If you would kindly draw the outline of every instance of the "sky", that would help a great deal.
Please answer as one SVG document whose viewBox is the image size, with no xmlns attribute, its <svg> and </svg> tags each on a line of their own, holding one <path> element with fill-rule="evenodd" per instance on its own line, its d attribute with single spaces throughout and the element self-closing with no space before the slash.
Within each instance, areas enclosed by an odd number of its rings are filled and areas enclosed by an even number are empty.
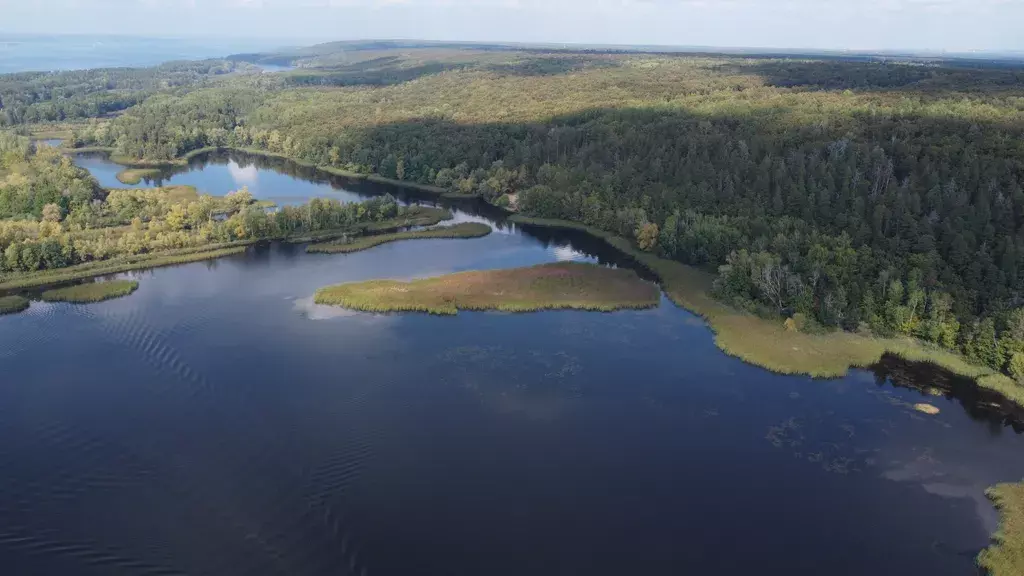
<svg viewBox="0 0 1024 576">
<path fill-rule="evenodd" d="M 72 33 L 280 39 L 290 44 L 353 39 L 398 39 L 693 46 L 877 50 L 1024 51 L 1024 0 L 0 0 L 0 33 Z"/>
</svg>

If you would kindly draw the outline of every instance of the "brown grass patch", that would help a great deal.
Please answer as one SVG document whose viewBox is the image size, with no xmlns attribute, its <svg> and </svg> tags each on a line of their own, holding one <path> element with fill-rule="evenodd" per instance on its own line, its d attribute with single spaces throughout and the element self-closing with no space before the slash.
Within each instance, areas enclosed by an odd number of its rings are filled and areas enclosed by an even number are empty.
<svg viewBox="0 0 1024 576">
<path fill-rule="evenodd" d="M 371 312 L 421 312 L 452 316 L 459 310 L 498 310 L 512 312 L 525 312 L 554 309 L 571 309 L 603 311 L 657 307 L 659 296 L 657 287 L 642 280 L 632 270 L 608 268 L 591 264 L 569 262 L 503 270 L 465 272 L 407 282 L 380 280 L 338 285 L 317 290 L 315 302 Z"/>
</svg>

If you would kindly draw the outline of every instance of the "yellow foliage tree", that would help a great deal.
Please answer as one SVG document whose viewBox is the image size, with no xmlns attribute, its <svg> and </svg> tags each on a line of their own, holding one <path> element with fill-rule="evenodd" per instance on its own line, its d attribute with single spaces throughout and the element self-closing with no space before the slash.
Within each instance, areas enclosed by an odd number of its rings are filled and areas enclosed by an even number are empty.
<svg viewBox="0 0 1024 576">
<path fill-rule="evenodd" d="M 657 245 L 659 233 L 659 229 L 657 225 L 652 223 L 645 223 L 638 227 L 635 233 L 638 245 L 643 251 L 653 251 Z"/>
<path fill-rule="evenodd" d="M 180 204 L 174 204 L 171 207 L 166 216 L 165 220 L 170 229 L 174 231 L 180 231 L 184 229 L 188 221 L 188 216 L 185 207 Z"/>
</svg>

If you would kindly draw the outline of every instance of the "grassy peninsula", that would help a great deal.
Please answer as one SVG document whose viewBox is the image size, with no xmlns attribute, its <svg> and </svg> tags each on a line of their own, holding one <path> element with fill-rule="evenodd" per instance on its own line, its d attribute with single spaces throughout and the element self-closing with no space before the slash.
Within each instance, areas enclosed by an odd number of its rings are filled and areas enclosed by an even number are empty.
<svg viewBox="0 0 1024 576">
<path fill-rule="evenodd" d="M 133 293 L 139 286 L 138 281 L 128 280 L 117 280 L 113 281 L 99 282 L 82 284 L 43 292 L 41 296 L 44 301 L 53 302 L 88 303 L 93 303 L 127 296 Z"/>
<path fill-rule="evenodd" d="M 319 289 L 315 296 L 316 303 L 372 312 L 421 312 L 440 315 L 454 315 L 460 310 L 497 310 L 511 312 L 527 312 L 555 309 L 571 309 L 601 311 L 650 308 L 657 306 L 659 299 L 658 287 L 642 280 L 632 270 L 608 268 L 591 264 L 567 262 L 512 269 L 464 272 L 408 282 L 381 280 L 345 284 Z"/>
<path fill-rule="evenodd" d="M 986 493 L 1001 513 L 1000 524 L 997 533 L 993 537 L 993 544 L 978 556 L 977 563 L 992 576 L 1017 576 L 1024 573 L 1024 482 L 1015 484 L 1001 484 L 991 488 Z"/>
<path fill-rule="evenodd" d="M 15 295 L 13 296 L 8 296 L 0 297 L 0 315 L 13 314 L 23 311 L 29 307 L 30 303 L 26 298 Z"/>
<path fill-rule="evenodd" d="M 711 296 L 715 276 L 710 273 L 639 250 L 627 239 L 579 223 L 514 215 L 509 220 L 519 224 L 571 229 L 586 232 L 602 239 L 640 264 L 659 278 L 668 297 L 676 304 L 704 318 L 715 334 L 716 344 L 728 354 L 777 373 L 790 374 L 804 374 L 820 378 L 841 377 L 852 367 L 866 367 L 876 363 L 886 351 L 909 360 L 932 363 L 960 375 L 974 379 L 980 385 L 996 391 L 1024 407 L 1024 389 L 1008 377 L 989 368 L 974 365 L 958 354 L 908 338 L 878 338 L 839 330 L 818 334 L 810 334 L 787 329 L 782 321 L 768 320 L 730 306 Z"/>
<path fill-rule="evenodd" d="M 399 241 L 419 239 L 461 238 L 466 239 L 487 236 L 492 230 L 490 226 L 480 223 L 470 222 L 424 230 L 401 232 L 358 237 L 353 239 L 345 239 L 311 245 L 307 247 L 307 252 L 314 253 L 350 253 L 368 249 L 382 244 Z"/>
</svg>

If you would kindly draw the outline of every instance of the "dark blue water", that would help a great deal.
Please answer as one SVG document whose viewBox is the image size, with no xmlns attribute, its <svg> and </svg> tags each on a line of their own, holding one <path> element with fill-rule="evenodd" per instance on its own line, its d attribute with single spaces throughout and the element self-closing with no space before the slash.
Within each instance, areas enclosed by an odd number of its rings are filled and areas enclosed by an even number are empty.
<svg viewBox="0 0 1024 576">
<path fill-rule="evenodd" d="M 265 245 L 237 257 L 139 273 L 140 289 L 128 298 L 86 306 L 34 302 L 29 312 L 0 319 L 0 564 L 9 574 L 365 574 L 370 575 L 677 574 L 974 574 L 973 557 L 987 542 L 997 517 L 982 493 L 989 484 L 1024 478 L 1023 439 L 958 379 L 891 360 L 832 382 L 774 375 L 723 355 L 700 320 L 664 300 L 658 309 L 612 313 L 550 312 L 533 314 L 463 313 L 451 318 L 353 313 L 311 304 L 316 287 L 371 278 L 413 278 L 471 269 L 503 268 L 571 258 L 624 264 L 592 240 L 504 226 L 485 210 L 461 204 L 460 218 L 493 220 L 499 232 L 482 239 L 399 242 L 348 255 L 308 255 L 301 246 Z M 926 417 L 911 406 L 929 401 L 942 411 Z M 930 387 L 951 391 L 949 396 L 926 394 Z"/>
</svg>

